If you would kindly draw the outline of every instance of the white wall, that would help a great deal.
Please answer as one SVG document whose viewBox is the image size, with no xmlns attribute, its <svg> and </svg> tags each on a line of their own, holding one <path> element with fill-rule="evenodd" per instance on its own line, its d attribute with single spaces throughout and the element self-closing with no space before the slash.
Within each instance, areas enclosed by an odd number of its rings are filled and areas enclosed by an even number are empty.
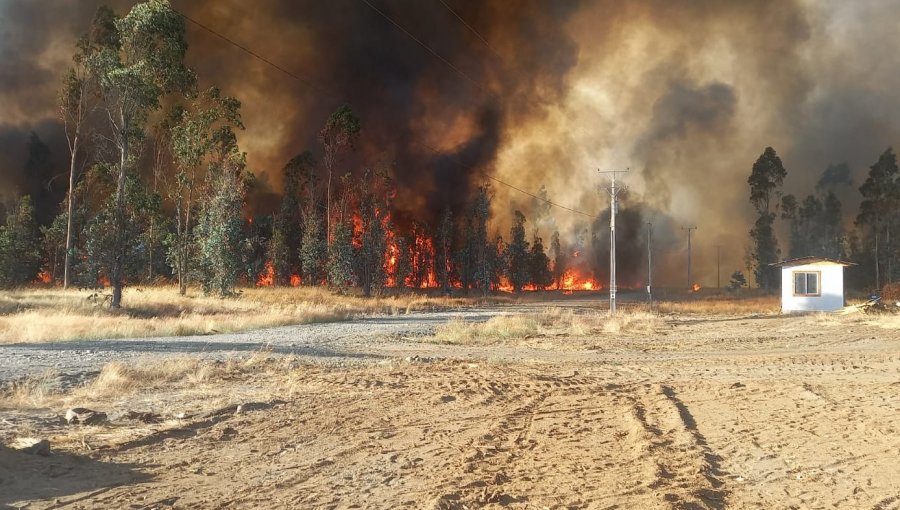
<svg viewBox="0 0 900 510">
<path fill-rule="evenodd" d="M 782 312 L 807 311 L 831 311 L 838 310 L 844 307 L 843 276 L 843 266 L 836 264 L 809 264 L 782 268 Z M 799 271 L 821 272 L 820 278 L 821 294 L 817 296 L 793 296 L 793 290 L 794 286 L 793 273 Z"/>
</svg>

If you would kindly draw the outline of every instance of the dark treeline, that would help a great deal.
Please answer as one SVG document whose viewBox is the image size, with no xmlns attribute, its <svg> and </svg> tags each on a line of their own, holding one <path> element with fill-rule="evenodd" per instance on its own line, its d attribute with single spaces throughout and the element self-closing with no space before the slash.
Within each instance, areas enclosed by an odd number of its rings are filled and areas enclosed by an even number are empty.
<svg viewBox="0 0 900 510">
<path fill-rule="evenodd" d="M 750 232 L 751 241 L 747 258 L 757 285 L 764 290 L 773 291 L 780 286 L 779 270 L 769 265 L 783 258 L 815 256 L 848 261 L 857 264 L 848 269 L 848 286 L 859 289 L 879 289 L 900 277 L 900 268 L 897 264 L 900 246 L 895 238 L 900 221 L 900 173 L 893 148 L 887 148 L 870 167 L 867 178 L 858 189 L 862 200 L 851 229 L 846 227 L 843 207 L 838 195 L 842 189 L 853 187 L 847 164 L 832 165 L 826 168 L 813 190 L 803 198 L 783 193 L 782 186 L 788 173 L 775 150 L 768 146 L 754 164 L 748 182 L 750 186 L 750 202 L 759 214 Z M 786 248 L 781 250 L 776 233 L 779 219 L 787 231 Z"/>
</svg>

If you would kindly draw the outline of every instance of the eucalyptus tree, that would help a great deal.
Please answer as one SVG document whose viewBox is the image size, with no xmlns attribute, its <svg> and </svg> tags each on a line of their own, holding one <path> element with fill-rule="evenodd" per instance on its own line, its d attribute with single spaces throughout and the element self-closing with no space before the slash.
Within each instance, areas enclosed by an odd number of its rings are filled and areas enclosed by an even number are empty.
<svg viewBox="0 0 900 510">
<path fill-rule="evenodd" d="M 777 283 L 777 269 L 769 264 L 776 262 L 780 252 L 774 230 L 775 213 L 772 209 L 777 207 L 780 188 L 787 173 L 780 158 L 772 147 L 767 147 L 754 164 L 748 182 L 750 189 L 750 201 L 759 215 L 750 232 L 752 243 L 749 253 L 749 257 L 758 286 L 767 291 L 771 291 Z"/>
<path fill-rule="evenodd" d="M 112 291 L 111 307 L 120 308 L 126 255 L 125 217 L 126 179 L 137 158 L 132 144 L 143 137 L 149 114 L 160 107 L 160 100 L 166 94 L 190 89 L 195 81 L 194 73 L 183 63 L 187 48 L 184 20 L 165 0 L 149 0 L 134 6 L 126 16 L 112 20 L 115 35 L 109 38 L 114 44 L 105 45 L 91 54 L 87 61 L 92 73 L 97 81 L 108 124 L 110 137 L 119 154 L 117 183 L 115 198 L 115 255 L 111 277 Z"/>
<path fill-rule="evenodd" d="M 180 293 L 184 295 L 189 280 L 192 242 L 193 238 L 193 216 L 198 200 L 204 192 L 205 177 L 204 166 L 215 164 L 208 160 L 215 149 L 230 151 L 236 140 L 234 130 L 243 128 L 239 112 L 241 104 L 237 99 L 222 95 L 218 88 L 212 87 L 192 98 L 188 107 L 180 110 L 171 132 L 171 145 L 177 168 L 173 181 L 169 186 L 169 197 L 174 206 L 176 231 L 175 238 L 170 244 L 169 258 L 178 279 Z M 220 156 L 220 164 L 225 158 Z"/>
<path fill-rule="evenodd" d="M 345 104 L 340 107 L 330 115 L 319 134 L 319 138 L 324 150 L 323 163 L 327 174 L 326 195 L 326 239 L 331 242 L 331 195 L 333 176 L 336 165 L 343 151 L 352 147 L 360 131 L 360 122 L 350 106 Z"/>
<path fill-rule="evenodd" d="M 58 99 L 60 114 L 64 127 L 70 159 L 67 205 L 63 287 L 68 288 L 71 282 L 71 270 L 73 254 L 73 241 L 74 191 L 78 161 L 83 139 L 87 137 L 88 119 L 96 107 L 97 99 L 96 82 L 88 66 L 90 56 L 103 47 L 115 47 L 118 42 L 118 36 L 114 25 L 115 15 L 107 6 L 101 6 L 96 13 L 89 32 L 78 39 L 72 61 L 72 65 L 64 76 Z"/>
</svg>

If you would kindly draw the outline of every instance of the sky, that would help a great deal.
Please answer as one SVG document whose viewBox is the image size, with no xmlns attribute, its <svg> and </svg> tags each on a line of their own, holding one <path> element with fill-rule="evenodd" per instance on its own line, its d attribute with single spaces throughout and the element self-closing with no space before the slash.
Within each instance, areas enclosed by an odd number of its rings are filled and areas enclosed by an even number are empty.
<svg viewBox="0 0 900 510">
<path fill-rule="evenodd" d="M 513 209 L 523 210 L 536 234 L 547 240 L 555 229 L 572 250 L 589 243 L 592 222 L 602 226 L 608 202 L 601 170 L 627 170 L 620 247 L 635 260 L 632 279 L 636 281 L 647 221 L 653 223 L 661 277 L 679 283 L 685 262 L 686 226 L 698 226 L 694 234 L 694 272 L 703 285 L 715 284 L 716 245 L 722 246 L 723 274 L 742 268 L 752 216 L 747 180 L 752 164 L 768 145 L 776 149 L 788 170 L 785 191 L 806 196 L 830 164 L 847 163 L 853 183 L 837 187 L 849 222 L 855 217 L 859 186 L 882 151 L 900 141 L 900 36 L 900 0 L 819 1 L 793 0 L 731 2 L 653 0 L 556 2 L 520 0 L 484 2 L 451 0 L 215 1 L 172 1 L 174 8 L 309 82 L 312 88 L 189 22 L 187 63 L 197 71 L 201 87 L 215 85 L 241 100 L 245 130 L 238 136 L 251 168 L 274 194 L 279 191 L 282 166 L 304 149 L 319 152 L 316 136 L 328 114 L 346 101 L 362 118 L 361 139 L 348 167 L 378 166 L 390 169 L 397 187 L 398 216 L 432 223 L 445 206 L 459 210 L 474 187 L 490 182 L 494 193 L 492 226 L 507 236 Z M 61 77 L 69 63 L 76 38 L 86 30 L 99 2 L 92 0 L 0 0 L 0 192 L 9 197 L 27 187 L 28 176 L 22 175 L 29 135 L 35 131 L 49 146 L 60 173 L 66 172 L 66 148 L 55 100 Z M 488 175 L 535 194 L 543 188 L 550 200 L 581 212 L 542 206 L 532 197 L 488 179 Z M 118 14 L 125 15 L 134 2 L 108 2 Z"/>
</svg>

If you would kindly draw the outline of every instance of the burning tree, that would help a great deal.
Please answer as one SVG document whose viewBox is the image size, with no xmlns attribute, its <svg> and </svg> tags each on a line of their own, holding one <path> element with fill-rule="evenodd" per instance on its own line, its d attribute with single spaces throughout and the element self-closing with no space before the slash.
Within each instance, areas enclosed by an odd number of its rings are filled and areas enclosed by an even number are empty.
<svg viewBox="0 0 900 510">
<path fill-rule="evenodd" d="M 391 225 L 389 212 L 391 191 L 389 178 L 382 172 L 366 170 L 357 190 L 358 212 L 361 223 L 357 253 L 357 276 L 365 296 L 370 296 L 373 291 L 379 292 L 386 282 L 388 273 L 386 256 L 388 249 L 388 237 L 391 232 Z"/>
</svg>

